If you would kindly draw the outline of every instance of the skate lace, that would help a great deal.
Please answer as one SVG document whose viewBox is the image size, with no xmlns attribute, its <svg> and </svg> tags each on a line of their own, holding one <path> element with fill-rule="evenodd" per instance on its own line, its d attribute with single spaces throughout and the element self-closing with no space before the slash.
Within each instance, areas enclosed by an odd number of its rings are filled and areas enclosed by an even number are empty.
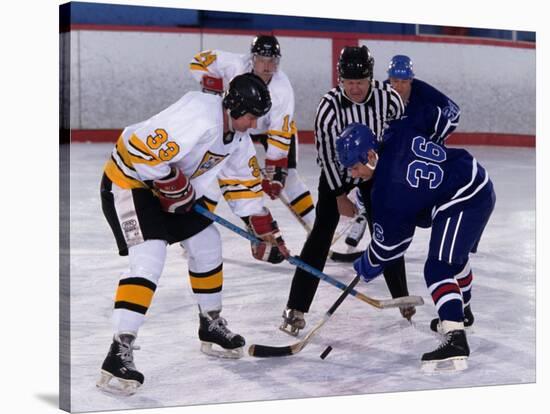
<svg viewBox="0 0 550 414">
<path fill-rule="evenodd" d="M 119 351 L 116 355 L 120 356 L 123 366 L 127 368 L 135 370 L 136 369 L 135 365 L 133 361 L 133 350 L 140 350 L 140 346 L 133 346 L 135 345 L 121 343 L 119 346 Z"/>
<path fill-rule="evenodd" d="M 229 340 L 231 340 L 235 335 L 234 333 L 229 330 L 226 326 L 227 325 L 227 321 L 223 318 L 222 317 L 218 317 L 217 319 L 211 321 L 208 327 L 208 331 L 215 331 L 219 333 Z"/>
<path fill-rule="evenodd" d="M 452 336 L 450 333 L 445 335 L 442 341 L 438 347 L 437 350 L 439 350 L 443 348 L 449 344 L 452 338 Z"/>
</svg>

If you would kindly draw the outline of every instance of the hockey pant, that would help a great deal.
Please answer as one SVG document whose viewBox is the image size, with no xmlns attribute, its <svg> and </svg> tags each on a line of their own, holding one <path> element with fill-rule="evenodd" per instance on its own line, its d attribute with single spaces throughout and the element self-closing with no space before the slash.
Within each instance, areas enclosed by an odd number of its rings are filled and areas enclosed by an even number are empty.
<svg viewBox="0 0 550 414">
<path fill-rule="evenodd" d="M 424 270 L 425 281 L 439 315 L 439 320 L 464 321 L 463 308 L 471 302 L 473 274 L 469 262 L 469 253 L 475 253 L 483 232 L 495 205 L 495 195 L 490 181 L 482 191 L 466 202 L 459 203 L 446 210 L 439 212 L 433 220 L 428 257 Z"/>
</svg>

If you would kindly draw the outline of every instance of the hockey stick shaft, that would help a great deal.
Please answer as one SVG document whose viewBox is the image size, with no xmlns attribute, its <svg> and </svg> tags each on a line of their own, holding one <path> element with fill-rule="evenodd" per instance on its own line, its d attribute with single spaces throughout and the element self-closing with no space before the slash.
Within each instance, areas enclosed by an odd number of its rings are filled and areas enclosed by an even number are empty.
<svg viewBox="0 0 550 414">
<path fill-rule="evenodd" d="M 300 341 L 288 346 L 278 347 L 254 344 L 249 347 L 248 351 L 249 355 L 257 357 L 272 357 L 293 355 L 301 351 L 311 339 L 332 316 L 337 309 L 351 292 L 360 279 L 360 275 L 356 275 L 356 276 L 349 285 L 348 284 L 342 293 L 325 314 L 319 323 L 307 333 L 305 337 Z"/>
<path fill-rule="evenodd" d="M 421 297 L 417 296 L 408 296 L 396 299 L 380 300 L 374 299 L 354 290 L 350 290 L 350 294 L 367 303 L 379 309 L 386 308 L 404 306 L 422 305 L 423 301 Z M 254 243 L 259 243 L 262 241 L 247 231 L 212 212 L 198 204 L 194 204 L 194 211 L 229 229 Z M 344 290 L 347 286 L 341 282 L 335 279 L 304 262 L 296 256 L 289 256 L 287 259 L 288 262 L 302 269 L 316 277 L 327 282 L 340 289 Z"/>
</svg>

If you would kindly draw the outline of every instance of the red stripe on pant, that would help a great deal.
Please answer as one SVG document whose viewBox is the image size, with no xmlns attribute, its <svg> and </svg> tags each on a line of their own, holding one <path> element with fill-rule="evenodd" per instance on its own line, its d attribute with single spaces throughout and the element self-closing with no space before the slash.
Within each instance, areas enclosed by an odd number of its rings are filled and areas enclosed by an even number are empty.
<svg viewBox="0 0 550 414">
<path fill-rule="evenodd" d="M 450 283 L 446 283 L 433 290 L 435 291 L 431 294 L 435 305 L 444 295 L 451 293 L 456 293 L 461 294 L 460 288 L 459 288 L 457 284 Z"/>
<path fill-rule="evenodd" d="M 470 271 L 467 276 L 466 276 L 463 278 L 457 279 L 458 284 L 460 288 L 464 288 L 468 286 L 472 283 L 473 279 L 473 273 Z"/>
</svg>

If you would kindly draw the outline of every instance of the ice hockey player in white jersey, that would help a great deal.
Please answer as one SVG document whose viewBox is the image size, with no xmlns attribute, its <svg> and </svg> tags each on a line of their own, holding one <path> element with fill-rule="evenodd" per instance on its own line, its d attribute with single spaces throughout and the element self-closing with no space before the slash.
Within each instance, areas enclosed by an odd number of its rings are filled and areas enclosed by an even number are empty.
<svg viewBox="0 0 550 414">
<path fill-rule="evenodd" d="M 250 73 L 234 77 L 223 97 L 190 91 L 174 104 L 146 121 L 125 127 L 106 165 L 101 184 L 102 209 L 115 237 L 120 255 L 129 257 L 129 268 L 120 278 L 115 295 L 113 317 L 114 338 L 108 354 L 102 366 L 101 377 L 97 385 L 105 390 L 131 394 L 144 382 L 144 376 L 137 369 L 133 361 L 134 342 L 153 298 L 165 262 L 167 245 L 182 241 L 189 255 L 188 266 L 190 283 L 199 307 L 199 337 L 202 351 L 215 356 L 240 358 L 245 341 L 243 337 L 229 330 L 226 320 L 221 317 L 223 274 L 221 240 L 218 230 L 210 220 L 194 211 L 192 207 L 196 203 L 213 210 L 218 202 L 219 191 L 211 192 L 214 183 L 218 183 L 233 213 L 243 219 L 251 231 L 264 242 L 251 248 L 255 258 L 273 263 L 280 263 L 289 254 L 278 228 L 264 202 L 260 171 L 252 142 L 246 131 L 256 126 L 258 118 L 266 114 L 271 106 L 269 91 L 262 79 Z M 113 377 L 119 380 L 110 383 Z"/>
<path fill-rule="evenodd" d="M 315 218 L 315 210 L 311 193 L 298 175 L 297 168 L 298 135 L 294 119 L 295 100 L 292 86 L 287 76 L 279 67 L 281 56 L 280 44 L 274 35 L 258 35 L 253 39 L 249 54 L 238 54 L 217 50 L 206 50 L 195 55 L 189 66 L 192 75 L 202 86 L 204 92 L 221 94 L 235 75 L 251 72 L 261 77 L 268 85 L 273 105 L 269 112 L 258 120 L 258 126 L 249 131 L 253 140 L 261 143 L 266 150 L 264 177 L 262 184 L 265 193 L 273 199 L 280 197 L 289 204 L 295 214 L 311 229 Z"/>
</svg>

